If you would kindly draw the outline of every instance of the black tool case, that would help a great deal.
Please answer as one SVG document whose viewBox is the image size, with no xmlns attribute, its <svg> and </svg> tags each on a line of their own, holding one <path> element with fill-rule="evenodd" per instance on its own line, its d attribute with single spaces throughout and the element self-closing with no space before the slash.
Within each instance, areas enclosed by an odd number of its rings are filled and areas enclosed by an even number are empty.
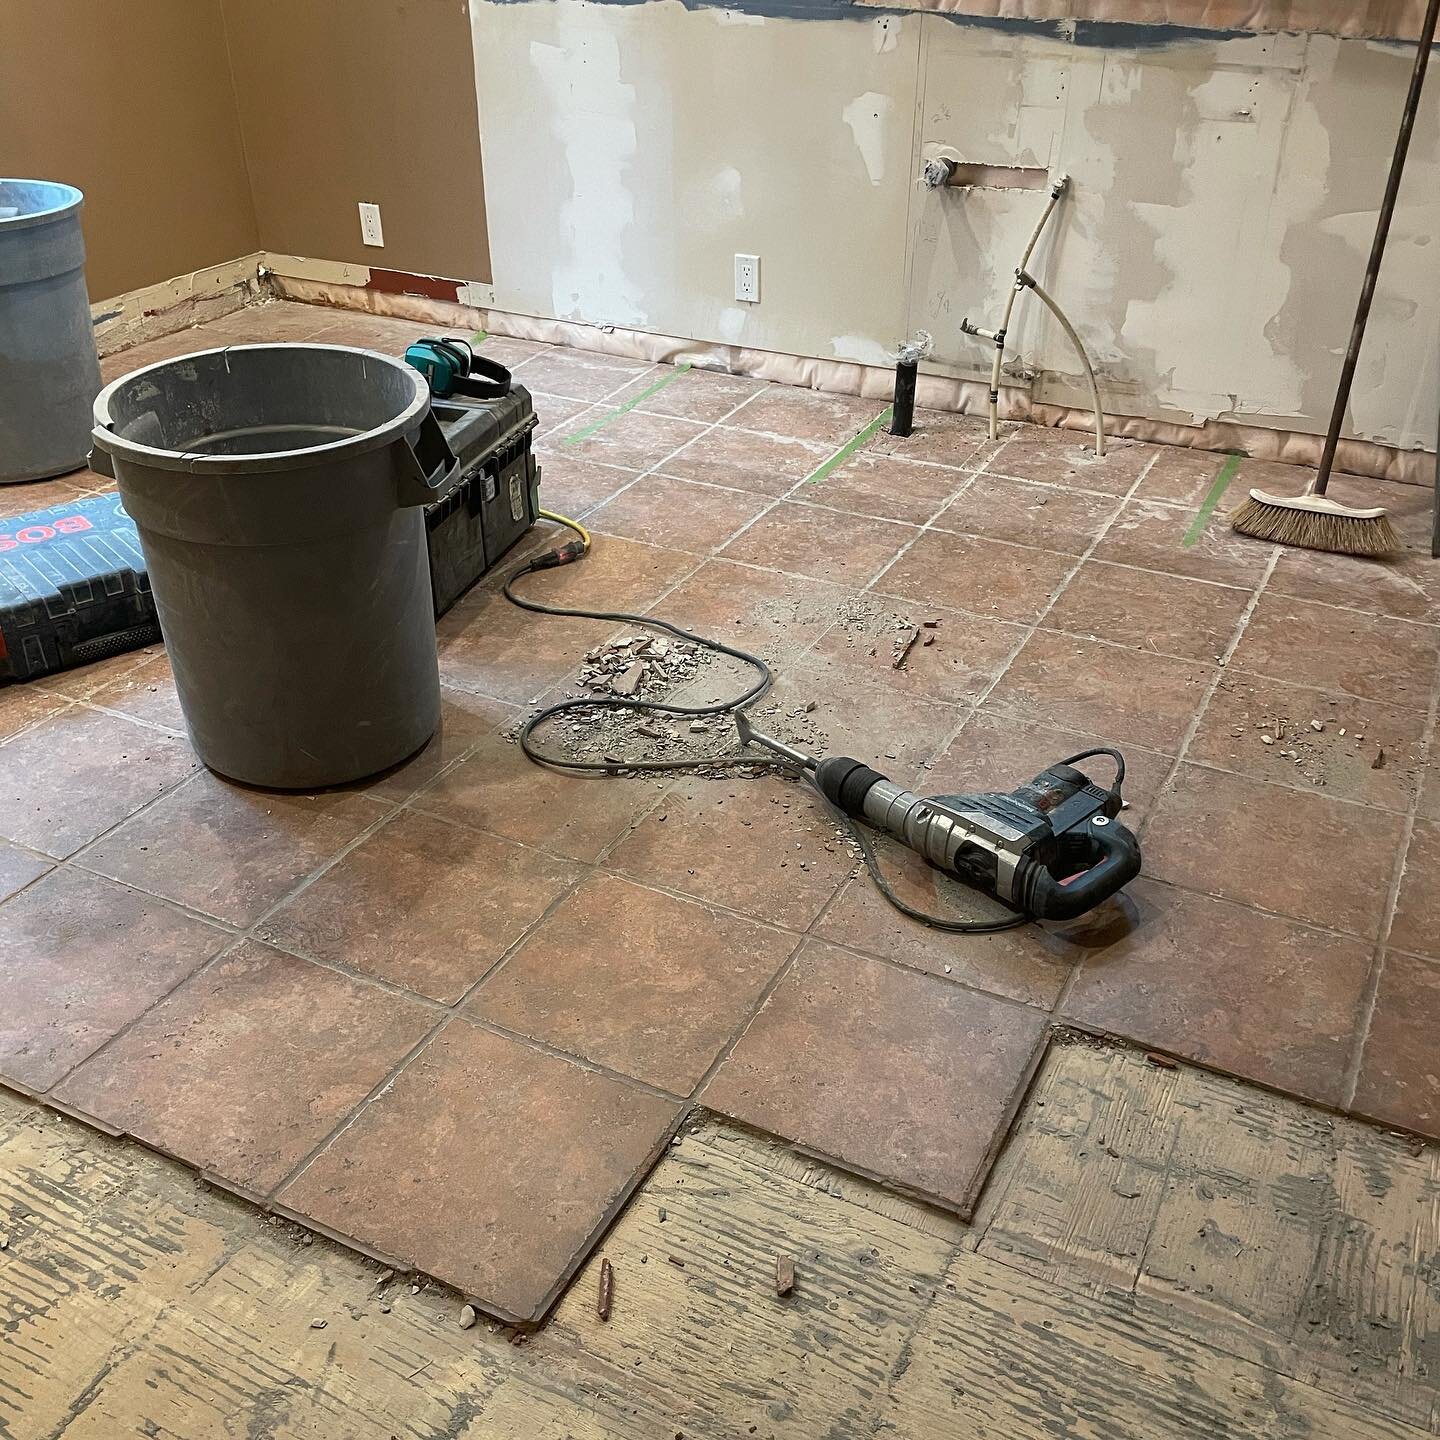
<svg viewBox="0 0 1440 1440">
<path fill-rule="evenodd" d="M 139 537 L 117 494 L 108 494 L 0 520 L 0 681 L 28 679 L 159 642 L 161 637 Z M 531 449 L 536 420 L 529 391 L 515 385 L 505 398 L 486 401 L 457 397 L 433 402 L 445 439 L 459 463 L 458 476 L 441 501 L 425 507 L 434 605 L 437 618 L 506 554 L 537 519 L 539 471 Z"/>
<path fill-rule="evenodd" d="M 530 394 L 523 386 L 515 385 L 499 400 L 479 400 L 461 396 L 433 400 L 433 406 L 446 440 L 461 465 L 458 481 L 442 500 L 426 508 L 433 600 L 438 619 L 531 528 L 539 513 L 539 471 L 532 450 L 532 437 L 537 423 Z"/>
<path fill-rule="evenodd" d="M 145 565 L 133 522 L 122 508 L 119 495 L 112 494 L 70 502 L 0 521 L 0 681 L 27 679 L 158 642 L 160 635 Z"/>
</svg>

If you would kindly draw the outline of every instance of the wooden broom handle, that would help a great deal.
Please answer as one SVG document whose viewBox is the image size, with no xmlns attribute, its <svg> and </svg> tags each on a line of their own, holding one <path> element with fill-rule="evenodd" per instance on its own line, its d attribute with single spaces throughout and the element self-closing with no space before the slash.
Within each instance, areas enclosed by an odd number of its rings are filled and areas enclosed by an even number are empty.
<svg viewBox="0 0 1440 1440">
<path fill-rule="evenodd" d="M 1361 349 L 1386 247 L 1410 144 L 1414 129 L 1440 13 L 1440 0 L 1430 0 L 1421 29 L 1414 69 L 1374 240 L 1317 477 L 1311 487 L 1311 494 L 1323 495 L 1327 489 L 1348 407 Z"/>
</svg>

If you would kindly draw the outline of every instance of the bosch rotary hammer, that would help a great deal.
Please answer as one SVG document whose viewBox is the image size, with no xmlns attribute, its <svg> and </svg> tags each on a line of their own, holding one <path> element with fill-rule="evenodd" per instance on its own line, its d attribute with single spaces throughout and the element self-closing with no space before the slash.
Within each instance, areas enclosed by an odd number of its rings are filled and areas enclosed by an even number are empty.
<svg viewBox="0 0 1440 1440">
<path fill-rule="evenodd" d="M 1052 765 L 1011 793 L 923 797 L 905 790 L 860 761 L 840 756 L 819 760 L 753 729 L 743 711 L 736 714 L 741 743 L 761 745 L 809 771 L 817 788 L 843 813 L 886 832 L 933 865 L 1031 918 L 1062 921 L 1078 917 L 1118 892 L 1141 872 L 1141 855 L 1136 837 L 1118 821 L 1125 768 L 1121 753 L 1105 746 Z M 1095 784 L 1074 764 L 1100 754 L 1114 760 L 1117 774 L 1109 791 Z"/>
</svg>

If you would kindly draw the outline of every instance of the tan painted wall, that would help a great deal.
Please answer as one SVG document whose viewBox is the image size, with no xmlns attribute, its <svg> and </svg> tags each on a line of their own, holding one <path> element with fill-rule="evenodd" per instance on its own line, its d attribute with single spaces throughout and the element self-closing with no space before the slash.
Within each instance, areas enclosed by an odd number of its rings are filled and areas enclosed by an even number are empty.
<svg viewBox="0 0 1440 1440">
<path fill-rule="evenodd" d="M 268 250 L 469 280 L 488 280 L 490 269 L 475 89 L 464 0 L 223 0 L 262 246 Z M 385 248 L 368 248 L 361 243 L 357 204 L 362 201 L 381 205 Z"/>
<path fill-rule="evenodd" d="M 259 244 L 244 163 L 218 0 L 0 0 L 0 171 L 77 184 L 88 196 L 84 222 L 89 255 L 88 276 L 91 297 L 102 299 L 254 252 Z"/>
<path fill-rule="evenodd" d="M 1413 49 L 1323 36 L 1260 36 L 1108 49 L 926 15 L 796 21 L 686 8 L 675 0 L 632 6 L 471 2 L 497 307 L 823 357 L 875 362 L 916 328 L 934 333 L 938 370 L 977 377 L 988 372 L 988 351 L 958 332 L 962 316 L 997 324 L 1007 283 L 1042 199 L 1036 192 L 923 191 L 914 180 L 929 148 L 948 145 L 968 160 L 1047 165 L 1073 174 L 1076 189 L 1032 268 L 1072 315 L 1102 369 L 1108 409 L 1185 422 L 1217 417 L 1323 431 L 1374 223 Z M 1440 283 L 1440 73 L 1426 100 L 1352 410 L 1356 434 L 1405 447 L 1435 444 Z M 1062 334 L 1026 301 L 1015 332 L 1036 400 L 1076 403 L 1078 370 Z M 748 308 L 731 301 L 734 252 L 762 255 L 762 303 Z"/>
</svg>

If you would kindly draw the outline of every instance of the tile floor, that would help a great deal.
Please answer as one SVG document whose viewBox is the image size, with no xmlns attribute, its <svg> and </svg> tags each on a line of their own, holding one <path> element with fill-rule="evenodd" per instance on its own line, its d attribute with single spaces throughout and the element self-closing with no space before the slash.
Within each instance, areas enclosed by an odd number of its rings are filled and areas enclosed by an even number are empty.
<svg viewBox="0 0 1440 1440">
<path fill-rule="evenodd" d="M 425 751 L 394 772 L 340 792 L 271 796 L 225 783 L 196 766 L 163 652 L 138 652 L 0 695 L 0 1079 L 189 1161 L 216 1181 L 375 1254 L 436 1273 L 505 1319 L 540 1319 L 695 1103 L 960 1212 L 968 1211 L 1054 1022 L 1116 1035 L 1386 1123 L 1440 1137 L 1440 784 L 1431 773 L 1440 646 L 1440 568 L 1428 560 L 1429 492 L 1344 477 L 1342 498 L 1388 504 L 1411 549 L 1386 565 L 1274 549 L 1194 521 L 1220 458 L 1124 442 L 1098 463 L 1076 436 L 1013 426 L 993 445 L 975 419 L 927 413 L 906 440 L 879 430 L 823 479 L 810 479 L 884 404 L 500 338 L 485 342 L 535 394 L 546 504 L 583 517 L 598 539 L 586 564 L 529 582 L 549 601 L 646 610 L 756 647 L 777 665 L 776 704 L 808 704 L 828 740 L 931 792 L 1010 787 L 1059 757 L 1103 740 L 1124 746 L 1146 874 L 1124 897 L 1074 924 L 963 939 L 916 927 L 881 902 L 810 793 L 779 779 L 578 780 L 530 766 L 504 733 L 534 702 L 563 695 L 605 626 L 521 615 L 484 581 L 439 624 L 445 727 Z M 106 376 L 200 347 L 273 337 L 400 349 L 427 326 L 274 303 L 109 358 Z M 986 906 L 887 845 L 898 889 L 915 902 L 981 914 Z M 85 474 L 0 492 L 0 518 L 102 487 Z M 939 622 L 901 671 L 890 664 L 894 616 Z M 1236 483 L 1295 484 L 1302 473 L 1246 462 Z"/>
</svg>

